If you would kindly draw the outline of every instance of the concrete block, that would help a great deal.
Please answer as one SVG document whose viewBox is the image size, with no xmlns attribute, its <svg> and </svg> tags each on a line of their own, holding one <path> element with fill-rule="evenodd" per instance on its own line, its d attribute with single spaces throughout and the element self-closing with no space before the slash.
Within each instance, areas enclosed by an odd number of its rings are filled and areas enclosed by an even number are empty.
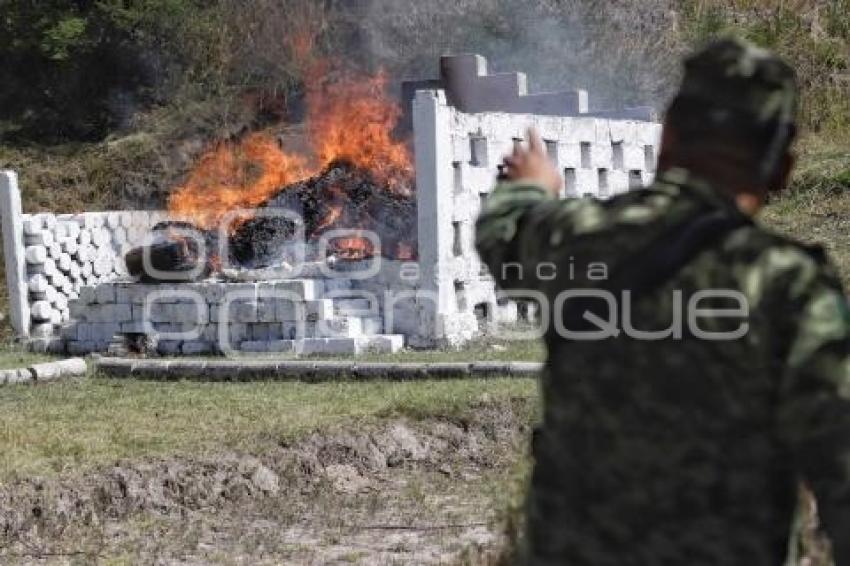
<svg viewBox="0 0 850 566">
<path fill-rule="evenodd" d="M 244 341 L 239 345 L 239 350 L 246 353 L 264 353 L 268 352 L 269 345 L 268 341 L 264 340 L 250 340 Z"/>
<path fill-rule="evenodd" d="M 128 242 L 128 238 L 126 230 L 122 227 L 119 227 L 112 230 L 112 237 L 111 239 L 114 246 L 120 246 Z"/>
<path fill-rule="evenodd" d="M 121 218 L 118 212 L 113 211 L 111 212 L 107 212 L 105 216 L 105 224 L 107 228 L 112 229 L 118 228 L 120 225 L 120 220 Z"/>
<path fill-rule="evenodd" d="M 204 337 L 220 346 L 226 342 L 228 343 L 230 348 L 237 349 L 239 344 L 243 341 L 251 339 L 251 335 L 247 324 L 241 323 L 231 323 L 226 325 L 216 324 L 209 325 L 205 331 Z M 224 332 L 224 339 L 220 336 Z"/>
<path fill-rule="evenodd" d="M 302 355 L 325 354 L 355 354 L 357 351 L 357 341 L 353 338 L 307 338 L 295 341 L 295 353 Z"/>
<path fill-rule="evenodd" d="M 47 257 L 44 262 L 41 266 L 40 272 L 45 274 L 49 276 L 55 274 L 58 270 L 54 259 L 50 257 Z"/>
<path fill-rule="evenodd" d="M 307 309 L 305 302 L 296 302 L 285 299 L 281 299 L 276 301 L 275 302 L 275 321 L 281 322 L 292 321 L 299 319 L 306 320 Z"/>
<path fill-rule="evenodd" d="M 219 311 L 219 319 L 227 318 L 230 321 L 240 323 L 251 323 L 259 321 L 258 314 L 258 302 L 249 300 L 239 300 L 231 302 L 228 312 Z"/>
<path fill-rule="evenodd" d="M 262 341 L 267 342 L 270 338 L 270 333 L 269 324 L 263 323 L 256 323 L 254 324 L 249 324 L 249 329 L 252 340 L 257 341 Z"/>
<path fill-rule="evenodd" d="M 362 298 L 348 298 L 346 299 L 334 299 L 334 314 L 337 316 L 346 316 L 373 317 L 380 316 L 381 308 L 377 300 L 373 300 Z"/>
<path fill-rule="evenodd" d="M 145 241 L 150 231 L 146 228 L 138 225 L 134 225 L 127 229 L 127 242 L 134 246 L 142 245 Z"/>
<path fill-rule="evenodd" d="M 51 302 L 57 309 L 62 310 L 66 310 L 68 307 L 68 299 L 64 294 L 57 292 L 53 298 Z"/>
<path fill-rule="evenodd" d="M 227 284 L 210 282 L 201 284 L 197 289 L 202 295 L 208 303 L 215 304 L 222 302 L 227 288 Z"/>
<path fill-rule="evenodd" d="M 290 340 L 252 341 L 243 341 L 240 345 L 240 350 L 245 353 L 289 353 L 294 351 L 294 341 Z"/>
<path fill-rule="evenodd" d="M 80 288 L 79 295 L 79 302 L 84 305 L 94 304 L 96 301 L 96 289 L 92 286 L 84 286 Z"/>
<path fill-rule="evenodd" d="M 76 241 L 79 235 L 80 231 L 80 227 L 78 223 L 74 221 L 62 221 L 61 224 L 64 228 L 65 241 Z"/>
<path fill-rule="evenodd" d="M 27 215 L 22 220 L 21 225 L 24 236 L 34 236 L 40 234 L 45 228 L 41 218 L 37 216 Z M 14 173 L 4 171 L 3 174 L 7 174 L 14 175 Z"/>
<path fill-rule="evenodd" d="M 317 336 L 322 337 L 337 337 L 356 338 L 365 334 L 364 329 L 363 319 L 356 317 L 336 317 L 329 320 L 323 320 L 316 322 L 315 327 Z"/>
<path fill-rule="evenodd" d="M 33 324 L 31 328 L 31 336 L 35 338 L 42 338 L 51 337 L 54 333 L 54 326 L 50 322 L 46 323 L 41 323 Z"/>
<path fill-rule="evenodd" d="M 42 274 L 35 274 L 30 276 L 27 281 L 28 288 L 31 293 L 46 293 L 47 289 L 50 285 L 46 276 Z"/>
<path fill-rule="evenodd" d="M 295 279 L 286 281 L 274 282 L 274 289 L 287 292 L 292 293 L 306 301 L 312 301 L 320 298 L 324 291 L 324 284 L 323 280 L 317 279 Z"/>
<path fill-rule="evenodd" d="M 350 279 L 334 277 L 335 278 L 329 278 L 324 280 L 323 284 L 325 293 L 337 291 L 341 291 L 348 290 L 352 289 L 352 280 Z"/>
<path fill-rule="evenodd" d="M 309 324 L 302 320 L 303 321 L 286 321 L 277 323 L 282 339 L 286 339 L 291 340 L 308 335 L 312 332 L 308 328 Z"/>
<path fill-rule="evenodd" d="M 97 342 L 111 342 L 114 336 L 120 332 L 120 323 L 98 323 L 90 325 L 91 335 L 91 339 Z"/>
<path fill-rule="evenodd" d="M 168 340 L 160 340 L 157 344 L 157 352 L 161 355 L 176 355 L 181 353 L 182 342 L 178 341 Z"/>
<path fill-rule="evenodd" d="M 82 315 L 84 311 L 87 306 L 80 303 L 79 299 L 75 299 L 70 301 L 68 306 L 71 318 L 75 320 L 81 319 Z"/>
<path fill-rule="evenodd" d="M 211 323 L 204 326 L 201 332 L 201 338 L 212 343 L 217 343 L 219 339 L 219 331 L 220 333 L 219 324 Z"/>
<path fill-rule="evenodd" d="M 362 333 L 366 335 L 376 335 L 384 333 L 384 322 L 382 317 L 361 317 Z"/>
<path fill-rule="evenodd" d="M 155 303 L 151 305 L 150 314 L 152 322 L 169 322 L 179 324 L 188 324 L 193 326 L 201 324 L 205 324 L 209 322 L 209 315 L 206 303 L 200 305 L 196 304 L 177 304 Z"/>
<path fill-rule="evenodd" d="M 358 339 L 358 348 L 357 353 L 396 353 L 402 350 L 404 346 L 404 335 L 379 335 L 364 337 Z"/>
<path fill-rule="evenodd" d="M 58 333 L 61 338 L 65 340 L 75 340 L 78 338 L 77 329 L 78 324 L 73 322 L 71 323 L 66 323 L 60 326 L 58 330 Z"/>
<path fill-rule="evenodd" d="M 82 318 L 91 322 L 106 323 L 119 323 L 133 320 L 131 306 L 127 304 L 90 304 L 82 314 Z"/>
<path fill-rule="evenodd" d="M 110 284 L 98 285 L 94 290 L 95 294 L 95 302 L 102 304 L 112 303 L 116 303 L 116 290 L 114 286 Z"/>
<path fill-rule="evenodd" d="M 229 299 L 233 302 L 237 300 L 255 300 L 257 297 L 258 285 L 255 283 L 246 283 L 232 283 L 222 284 L 223 289 L 222 290 L 223 294 L 221 299 L 217 302 L 224 302 Z"/>
<path fill-rule="evenodd" d="M 145 334 L 149 328 L 141 321 L 131 320 L 131 321 L 120 322 L 120 332 L 130 334 Z"/>
<path fill-rule="evenodd" d="M 214 348 L 212 343 L 205 341 L 186 341 L 182 343 L 181 352 L 185 355 L 196 355 L 213 353 Z"/>
<path fill-rule="evenodd" d="M 94 259 L 93 266 L 93 273 L 98 276 L 105 276 L 111 273 L 113 265 L 111 258 L 104 256 L 100 256 Z"/>
<path fill-rule="evenodd" d="M 51 286 L 57 290 L 62 288 L 67 280 L 67 278 L 62 272 L 57 270 L 57 271 L 47 275 L 48 280 Z"/>
<path fill-rule="evenodd" d="M 295 340 L 270 340 L 267 344 L 267 351 L 275 353 L 287 353 L 294 352 L 295 344 Z"/>
<path fill-rule="evenodd" d="M 42 322 L 50 321 L 52 312 L 53 311 L 52 307 L 48 301 L 37 301 L 31 305 L 31 314 L 33 321 Z"/>
<path fill-rule="evenodd" d="M 259 298 L 257 302 L 257 317 L 259 321 L 268 323 L 276 321 L 276 306 L 277 300 Z"/>
<path fill-rule="evenodd" d="M 30 292 L 29 295 L 30 302 L 33 303 L 40 301 L 45 301 L 50 302 L 50 297 L 49 299 L 48 295 L 46 291 L 44 292 Z"/>
<path fill-rule="evenodd" d="M 41 245 L 34 245 L 26 247 L 25 254 L 26 262 L 31 265 L 43 264 L 47 260 L 48 256 L 47 249 Z"/>
<path fill-rule="evenodd" d="M 57 261 L 57 266 L 61 272 L 70 272 L 72 266 L 74 262 L 69 254 L 63 252 L 58 255 Z"/>
<path fill-rule="evenodd" d="M 84 355 L 96 351 L 96 345 L 93 341 L 79 340 L 73 340 L 66 343 L 66 348 L 69 354 L 76 355 Z"/>
<path fill-rule="evenodd" d="M 334 316 L 334 308 L 333 301 L 329 299 L 321 299 L 317 300 L 305 301 L 306 320 L 312 322 L 320 320 L 331 320 Z"/>
<path fill-rule="evenodd" d="M 53 234 L 49 231 L 43 230 L 33 234 L 28 234 L 24 236 L 24 241 L 27 246 L 41 246 L 48 247 L 55 243 Z"/>
<path fill-rule="evenodd" d="M 111 234 L 107 229 L 103 228 L 98 228 L 91 231 L 92 237 L 92 244 L 97 248 L 103 248 L 111 244 Z"/>
<path fill-rule="evenodd" d="M 97 212 L 87 212 L 85 214 L 87 218 L 87 224 L 90 224 L 90 228 L 102 228 L 105 223 L 105 219 L 103 213 Z"/>
</svg>

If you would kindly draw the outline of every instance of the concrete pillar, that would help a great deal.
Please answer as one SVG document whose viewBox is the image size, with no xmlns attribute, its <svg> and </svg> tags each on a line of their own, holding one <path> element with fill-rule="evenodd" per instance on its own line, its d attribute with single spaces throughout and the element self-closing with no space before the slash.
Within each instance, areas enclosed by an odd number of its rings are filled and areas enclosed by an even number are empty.
<svg viewBox="0 0 850 566">
<path fill-rule="evenodd" d="M 447 107 L 444 91 L 418 91 L 413 103 L 414 145 L 415 151 L 418 222 L 418 242 L 421 286 L 420 291 L 429 296 L 430 300 L 418 300 L 421 323 L 424 331 L 433 337 L 440 324 L 438 317 L 440 313 L 453 312 L 454 296 L 452 280 L 448 269 L 452 243 L 452 190 L 453 180 L 451 132 L 451 110 Z"/>
<path fill-rule="evenodd" d="M 10 322 L 19 338 L 28 338 L 30 330 L 30 318 L 27 292 L 26 269 L 26 262 L 24 254 L 24 244 L 21 199 L 17 181 L 17 175 L 12 171 L 0 171 L 0 216 L 2 220 L 2 231 L 6 281 L 8 290 Z"/>
</svg>

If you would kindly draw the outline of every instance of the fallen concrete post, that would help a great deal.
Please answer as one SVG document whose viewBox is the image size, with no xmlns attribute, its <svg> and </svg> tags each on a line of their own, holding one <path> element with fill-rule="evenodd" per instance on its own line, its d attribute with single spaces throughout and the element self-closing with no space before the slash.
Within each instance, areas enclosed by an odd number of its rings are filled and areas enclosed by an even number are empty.
<svg viewBox="0 0 850 566">
<path fill-rule="evenodd" d="M 217 381 L 290 380 L 315 382 L 335 380 L 357 380 L 380 379 L 396 380 L 510 377 L 535 377 L 541 370 L 544 364 L 537 362 L 448 362 L 444 363 L 410 362 L 401 363 L 383 362 L 278 360 L 144 360 L 124 358 L 95 358 L 95 370 L 106 376 L 161 380 L 194 379 Z"/>
<path fill-rule="evenodd" d="M 52 381 L 60 378 L 84 376 L 87 371 L 86 361 L 81 358 L 70 358 L 54 362 L 49 362 L 33 365 L 28 368 L 32 374 L 34 381 L 39 382 Z"/>
<path fill-rule="evenodd" d="M 71 358 L 62 360 L 37 364 L 24 368 L 0 370 L 0 384 L 36 383 L 53 381 L 59 379 L 69 377 L 79 377 L 87 374 L 87 366 L 85 361 L 81 358 Z"/>
</svg>

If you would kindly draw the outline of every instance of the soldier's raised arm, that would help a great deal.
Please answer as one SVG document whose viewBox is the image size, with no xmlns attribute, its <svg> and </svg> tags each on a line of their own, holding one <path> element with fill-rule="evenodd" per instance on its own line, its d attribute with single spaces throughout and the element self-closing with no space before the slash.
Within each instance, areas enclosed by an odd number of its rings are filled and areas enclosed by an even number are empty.
<svg viewBox="0 0 850 566">
<path fill-rule="evenodd" d="M 791 450 L 795 466 L 817 497 L 820 519 L 832 542 L 836 564 L 850 564 L 850 308 L 840 283 L 828 267 L 807 262 L 797 276 L 787 306 L 790 312 L 800 313 L 788 351 L 786 369 L 781 383 L 778 415 L 779 435 Z"/>
<path fill-rule="evenodd" d="M 504 159 L 503 174 L 476 223 L 476 246 L 482 259 L 499 285 L 504 288 L 535 288 L 537 281 L 532 275 L 540 263 L 549 260 L 554 238 L 560 241 L 571 234 L 573 217 L 581 211 L 599 207 L 598 202 L 587 199 L 558 200 L 563 180 L 546 155 L 543 142 L 536 131 L 530 129 L 528 149 L 515 148 L 514 153 Z M 508 269 L 504 267 L 517 265 L 522 269 Z"/>
</svg>

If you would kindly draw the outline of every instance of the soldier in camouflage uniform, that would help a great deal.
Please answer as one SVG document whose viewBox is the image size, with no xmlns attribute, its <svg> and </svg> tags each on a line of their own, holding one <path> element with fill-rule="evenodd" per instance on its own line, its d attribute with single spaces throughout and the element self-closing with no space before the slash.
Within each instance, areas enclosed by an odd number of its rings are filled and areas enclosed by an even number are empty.
<svg viewBox="0 0 850 566">
<path fill-rule="evenodd" d="M 529 497 L 526 559 L 529 564 L 608 565 L 719 564 L 778 565 L 786 559 L 799 479 L 805 481 L 817 496 L 822 526 L 830 537 L 837 564 L 850 564 L 850 313 L 842 286 L 822 250 L 772 233 L 751 220 L 771 191 L 783 188 L 791 170 L 797 92 L 793 70 L 775 56 L 735 39 L 716 42 L 687 60 L 682 87 L 666 115 L 657 179 L 652 186 L 601 201 L 586 198 L 557 200 L 561 177 L 547 160 L 539 137 L 530 132 L 530 146 L 506 158 L 504 176 L 477 222 L 477 245 L 481 256 L 502 288 L 538 290 L 548 298 L 547 363 L 542 379 L 543 419 L 533 441 L 534 468 Z M 536 265 L 558 265 L 557 276 L 535 279 Z M 588 291 L 604 291 L 617 298 L 616 306 Z M 678 315 L 686 320 L 683 330 L 670 325 Z M 602 327 L 601 338 L 585 339 Z"/>
</svg>

